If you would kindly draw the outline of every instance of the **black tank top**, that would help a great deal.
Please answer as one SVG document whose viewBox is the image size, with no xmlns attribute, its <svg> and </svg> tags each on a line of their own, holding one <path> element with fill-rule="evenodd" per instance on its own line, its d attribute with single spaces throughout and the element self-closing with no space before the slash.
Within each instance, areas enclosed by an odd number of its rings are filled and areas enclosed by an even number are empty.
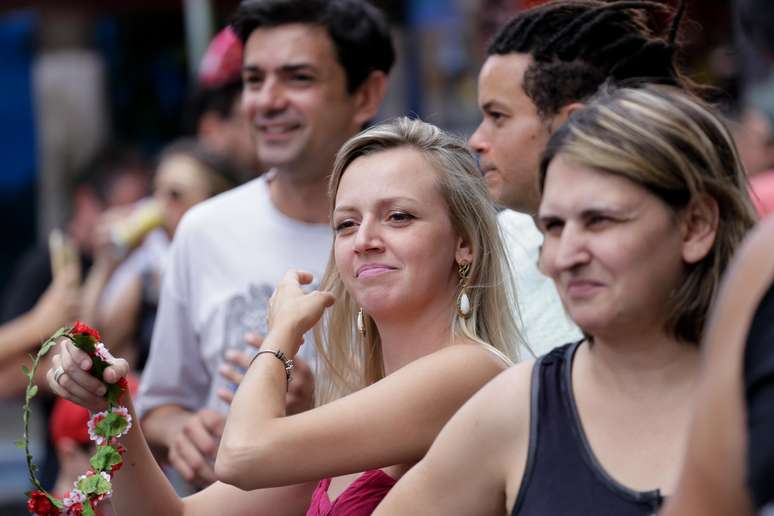
<svg viewBox="0 0 774 516">
<path fill-rule="evenodd" d="M 748 448 L 747 453 L 747 479 L 756 507 L 760 509 L 767 504 L 774 504 L 774 427 L 774 284 L 773 282 L 763 297 L 753 317 L 747 338 L 744 359 L 744 372 L 747 413 Z"/>
<path fill-rule="evenodd" d="M 639 492 L 623 486 L 608 475 L 596 459 L 583 431 L 571 387 L 571 372 L 573 358 L 579 342 L 557 348 L 539 359 L 534 366 L 531 387 L 531 421 L 527 462 L 521 485 L 511 515 L 582 515 L 645 516 L 655 514 L 662 503 L 662 497 L 658 491 Z"/>
</svg>

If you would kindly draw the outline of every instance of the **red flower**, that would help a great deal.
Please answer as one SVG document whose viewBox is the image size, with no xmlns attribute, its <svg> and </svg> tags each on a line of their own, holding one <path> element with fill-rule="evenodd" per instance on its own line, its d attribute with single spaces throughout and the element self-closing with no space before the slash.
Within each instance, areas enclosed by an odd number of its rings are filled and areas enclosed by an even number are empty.
<svg viewBox="0 0 774 516">
<path fill-rule="evenodd" d="M 68 516 L 82 516 L 83 512 L 83 504 L 79 502 L 72 505 L 68 508 L 68 513 L 67 511 Z"/>
<path fill-rule="evenodd" d="M 79 321 L 76 321 L 72 329 L 72 334 L 78 334 L 89 335 L 93 337 L 97 342 L 101 341 L 100 335 L 98 331 L 83 323 Z"/>
<path fill-rule="evenodd" d="M 55 507 L 44 493 L 40 491 L 31 492 L 27 503 L 27 507 L 30 513 L 42 516 L 53 516 L 59 514 L 59 510 Z"/>
<path fill-rule="evenodd" d="M 109 474 L 110 472 L 111 477 L 119 470 L 120 470 L 123 465 L 123 461 L 122 461 L 115 464 L 111 467 Z"/>
</svg>

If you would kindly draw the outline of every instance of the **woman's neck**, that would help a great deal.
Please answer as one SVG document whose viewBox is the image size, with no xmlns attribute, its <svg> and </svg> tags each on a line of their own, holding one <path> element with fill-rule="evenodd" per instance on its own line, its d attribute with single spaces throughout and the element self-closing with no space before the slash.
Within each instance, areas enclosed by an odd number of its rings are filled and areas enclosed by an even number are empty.
<svg viewBox="0 0 774 516">
<path fill-rule="evenodd" d="M 452 321 L 450 317 L 450 306 L 439 306 L 423 310 L 412 317 L 402 317 L 391 320 L 375 320 L 381 338 L 383 359 L 384 359 L 385 374 L 389 374 L 397 370 L 420 357 L 428 355 L 452 343 Z"/>
<path fill-rule="evenodd" d="M 639 333 L 629 333 L 622 338 L 595 336 L 593 343 L 584 345 L 579 349 L 575 365 L 585 370 L 595 383 L 625 392 L 646 394 L 643 389 L 650 392 L 671 391 L 679 385 L 692 386 L 697 378 L 700 352 L 698 345 L 679 341 L 673 337 L 662 332 L 643 332 Z"/>
</svg>

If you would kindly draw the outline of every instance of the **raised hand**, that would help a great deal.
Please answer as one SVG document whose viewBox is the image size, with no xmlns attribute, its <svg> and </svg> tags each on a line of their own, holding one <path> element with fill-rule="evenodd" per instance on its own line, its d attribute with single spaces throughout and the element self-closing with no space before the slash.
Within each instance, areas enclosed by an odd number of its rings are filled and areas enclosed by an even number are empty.
<svg viewBox="0 0 774 516">
<path fill-rule="evenodd" d="M 301 287 L 312 282 L 313 277 L 309 272 L 291 270 L 286 273 L 278 285 L 270 300 L 269 321 L 270 332 L 278 331 L 291 338 L 294 345 L 291 356 L 295 355 L 303 341 L 303 335 L 317 323 L 321 317 L 324 310 L 335 302 L 334 294 L 324 291 L 313 291 L 306 294 Z"/>
</svg>

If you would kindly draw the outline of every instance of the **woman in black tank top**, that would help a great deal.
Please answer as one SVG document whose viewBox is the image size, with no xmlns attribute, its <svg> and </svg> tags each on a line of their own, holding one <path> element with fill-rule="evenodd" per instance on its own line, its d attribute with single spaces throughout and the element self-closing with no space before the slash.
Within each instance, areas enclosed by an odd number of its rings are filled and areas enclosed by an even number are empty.
<svg viewBox="0 0 774 516">
<path fill-rule="evenodd" d="M 542 198 L 537 219 L 544 236 L 540 267 L 554 281 L 567 311 L 586 336 L 585 340 L 558 348 L 533 363 L 519 364 L 496 378 L 467 403 L 447 425 L 423 461 L 404 477 L 384 502 L 377 514 L 424 514 L 603 515 L 653 515 L 675 487 L 684 450 L 699 369 L 699 348 L 705 319 L 720 276 L 756 216 L 746 189 L 745 175 L 729 131 L 704 103 L 670 87 L 649 86 L 602 91 L 551 137 L 541 163 L 540 185 Z"/>
</svg>

